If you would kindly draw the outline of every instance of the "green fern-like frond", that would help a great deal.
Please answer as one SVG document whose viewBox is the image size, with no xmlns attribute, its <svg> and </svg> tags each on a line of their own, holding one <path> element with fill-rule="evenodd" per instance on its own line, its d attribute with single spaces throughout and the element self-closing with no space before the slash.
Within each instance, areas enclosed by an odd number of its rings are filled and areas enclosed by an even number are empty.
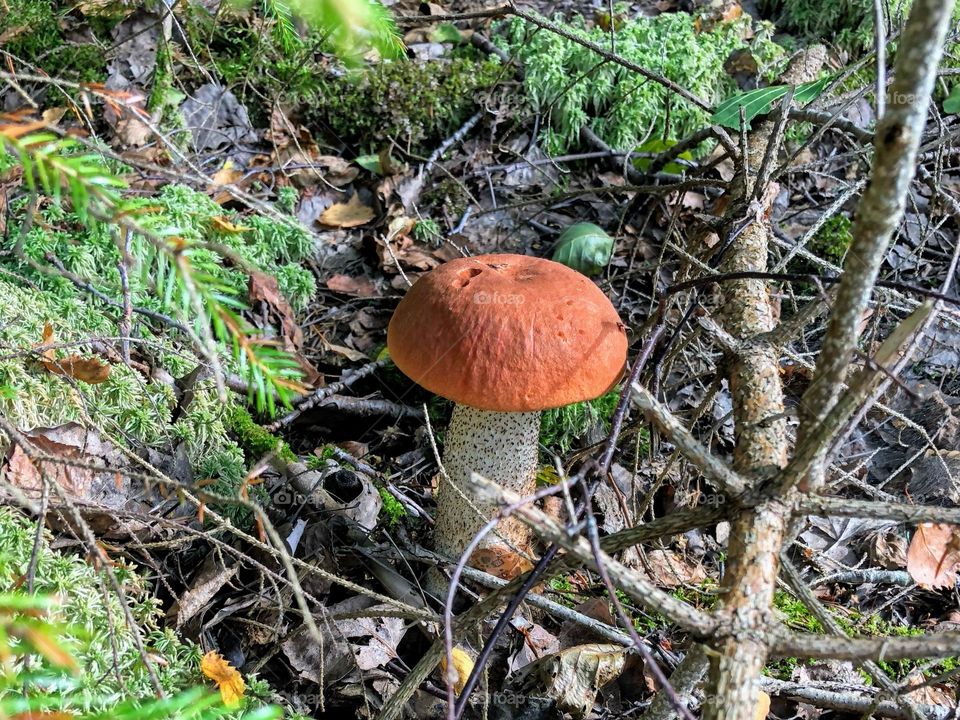
<svg viewBox="0 0 960 720">
<path fill-rule="evenodd" d="M 65 191 L 70 195 L 75 210 L 82 219 L 88 219 L 90 210 L 97 210 L 103 213 L 115 210 L 121 205 L 119 191 L 127 186 L 125 182 L 104 168 L 102 161 L 98 156 L 87 153 L 77 153 L 80 147 L 74 140 L 61 138 L 48 133 L 32 134 L 19 138 L 13 134 L 0 131 L 0 148 L 15 156 L 23 168 L 24 183 L 34 193 L 42 192 L 58 201 Z"/>
<path fill-rule="evenodd" d="M 273 36 L 284 52 L 291 53 L 301 44 L 293 20 L 293 15 L 289 3 L 285 0 L 262 0 L 261 6 L 264 17 L 274 19 Z"/>
<path fill-rule="evenodd" d="M 402 57 L 404 48 L 391 14 L 385 7 L 375 0 L 292 0 L 292 5 L 298 14 L 319 30 L 325 33 L 335 52 L 344 61 L 356 60 L 371 49 L 376 50 L 383 58 L 392 59 Z"/>
</svg>

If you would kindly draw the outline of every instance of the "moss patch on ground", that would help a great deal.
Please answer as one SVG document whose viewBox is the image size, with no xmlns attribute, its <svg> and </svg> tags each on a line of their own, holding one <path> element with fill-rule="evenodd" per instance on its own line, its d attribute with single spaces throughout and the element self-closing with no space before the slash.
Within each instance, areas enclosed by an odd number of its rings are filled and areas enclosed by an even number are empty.
<svg viewBox="0 0 960 720">
<path fill-rule="evenodd" d="M 394 140 L 404 147 L 416 149 L 431 145 L 456 131 L 477 109 L 479 96 L 501 77 L 503 70 L 497 60 L 481 60 L 460 57 L 449 60 L 433 60 L 426 62 L 407 60 L 384 62 L 337 76 L 325 76 L 312 91 L 306 106 L 306 117 L 331 131 L 341 141 L 363 147 L 373 147 L 379 142 Z"/>
<path fill-rule="evenodd" d="M 176 396 L 169 382 L 159 382 L 122 363 L 112 362 L 107 382 L 91 385 L 49 373 L 29 350 L 43 341 L 45 325 L 51 325 L 54 342 L 70 346 L 57 352 L 92 357 L 99 341 L 113 346 L 120 335 L 121 309 L 105 304 L 80 290 L 65 277 L 46 275 L 8 254 L 0 263 L 0 335 L 0 412 L 20 428 L 53 427 L 72 421 L 84 423 L 88 416 L 117 440 L 132 447 L 172 448 L 183 441 L 196 476 L 215 480 L 214 489 L 232 496 L 246 474 L 245 454 L 232 437 L 234 415 L 243 402 L 233 396 L 222 402 L 212 379 L 196 383 L 192 403 L 175 419 Z M 315 291 L 314 277 L 298 262 L 313 252 L 313 238 L 299 226 L 256 215 L 242 218 L 214 203 L 210 198 L 183 186 L 170 185 L 155 197 L 140 201 L 140 222 L 149 229 L 167 236 L 173 228 L 186 243 L 208 241 L 224 245 L 247 265 L 276 277 L 281 291 L 295 309 L 303 309 Z M 21 244 L 25 255 L 46 266 L 54 255 L 64 267 L 108 296 L 122 298 L 117 227 L 104 223 L 86 224 L 58 203 L 44 200 Z M 191 321 L 169 288 L 176 280 L 169 266 L 169 258 L 145 238 L 131 238 L 129 285 L 133 305 Z M 136 358 L 177 378 L 188 374 L 202 362 L 183 335 L 134 315 L 132 350 Z M 194 272 L 210 277 L 224 295 L 245 301 L 250 276 L 209 249 L 193 248 L 189 256 Z M 25 203 L 13 202 L 13 227 L 19 227 Z M 20 235 L 12 232 L 1 244 L 3 250 L 12 250 Z M 225 370 L 235 372 L 227 347 L 220 351 Z"/>
<path fill-rule="evenodd" d="M 137 569 L 123 561 L 116 562 L 110 569 L 124 593 L 136 631 L 126 623 L 123 603 L 102 574 L 81 558 L 51 550 L 49 533 L 43 532 L 40 537 L 34 570 L 33 595 L 53 598 L 53 607 L 45 619 L 47 636 L 76 662 L 77 672 L 67 675 L 50 661 L 55 654 L 31 654 L 29 667 L 20 659 L 5 666 L 24 681 L 0 684 L 0 701 L 17 697 L 46 697 L 51 709 L 56 711 L 59 697 L 68 698 L 70 709 L 111 716 L 110 710 L 119 706 L 150 706 L 156 699 L 155 689 L 136 640 L 138 632 L 162 691 L 171 696 L 201 685 L 217 691 L 200 672 L 201 647 L 180 639 L 172 630 L 164 628 L 161 608 Z M 11 507 L 0 507 L 0 593 L 9 599 L 25 591 L 20 584 L 30 566 L 38 525 Z M 243 702 L 233 711 L 216 714 L 225 720 L 241 719 L 245 712 L 279 699 L 266 682 L 248 675 Z"/>
<path fill-rule="evenodd" d="M 44 0 L 5 0 L 5 12 L 0 13 L 0 35 L 7 37 L 2 48 L 15 57 L 34 64 L 53 77 L 80 82 L 102 82 L 106 76 L 106 52 L 109 42 L 94 35 L 89 41 L 66 40 L 61 21 L 66 11 L 58 9 L 57 4 Z"/>
<path fill-rule="evenodd" d="M 634 149 L 648 141 L 672 142 L 703 126 L 708 114 L 663 86 L 616 64 L 601 61 L 593 51 L 551 32 L 537 30 L 520 19 L 512 19 L 502 24 L 501 45 L 523 64 L 525 89 L 533 110 L 541 115 L 546 128 L 542 136 L 546 152 L 560 154 L 578 146 L 581 127 L 588 126 L 614 148 Z M 764 24 L 753 30 L 746 15 L 736 21 L 719 23 L 707 30 L 693 16 L 680 12 L 626 21 L 616 32 L 617 54 L 676 83 L 713 105 L 737 90 L 732 78 L 724 71 L 724 64 L 733 50 L 749 49 L 757 61 L 763 78 L 769 79 L 784 51 L 769 39 L 773 28 Z M 585 29 L 580 19 L 567 28 L 583 39 L 608 47 L 609 32 L 599 27 Z"/>
</svg>

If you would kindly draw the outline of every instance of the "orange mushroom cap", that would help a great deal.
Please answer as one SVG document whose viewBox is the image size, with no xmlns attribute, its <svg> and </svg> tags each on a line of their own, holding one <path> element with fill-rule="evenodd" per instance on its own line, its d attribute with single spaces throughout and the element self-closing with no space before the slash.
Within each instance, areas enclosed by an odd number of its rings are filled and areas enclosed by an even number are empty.
<svg viewBox="0 0 960 720">
<path fill-rule="evenodd" d="M 391 357 L 400 370 L 424 388 L 466 406 L 501 412 L 526 412 L 558 407 L 600 396 L 614 386 L 624 372 L 627 348 L 626 331 L 609 299 L 590 279 L 561 264 L 543 259 L 511 254 L 493 254 L 452 260 L 419 278 L 397 307 L 388 327 L 388 345 Z"/>
</svg>

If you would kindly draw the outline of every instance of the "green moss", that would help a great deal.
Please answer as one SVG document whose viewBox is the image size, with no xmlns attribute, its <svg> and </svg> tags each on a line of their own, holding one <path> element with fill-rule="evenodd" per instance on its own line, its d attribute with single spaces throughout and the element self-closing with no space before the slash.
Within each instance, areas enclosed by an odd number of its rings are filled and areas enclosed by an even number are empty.
<svg viewBox="0 0 960 720">
<path fill-rule="evenodd" d="M 130 445 L 169 448 L 183 441 L 196 476 L 214 479 L 213 490 L 235 497 L 247 473 L 243 450 L 230 438 L 230 418 L 240 405 L 236 398 L 219 399 L 213 379 L 196 385 L 195 396 L 181 417 L 172 422 L 176 399 L 170 385 L 154 382 L 123 363 L 112 364 L 107 381 L 99 385 L 74 384 L 50 373 L 29 357 L 13 356 L 0 362 L 0 412 L 23 428 L 54 427 L 67 422 L 84 422 L 87 414 L 119 441 Z M 276 276 L 281 290 L 297 310 L 304 307 L 314 291 L 314 277 L 297 262 L 312 251 L 312 239 L 303 228 L 258 217 L 242 218 L 184 186 L 167 186 L 154 198 L 139 201 L 141 224 L 162 235 L 171 235 L 171 228 L 188 242 L 211 240 L 227 246 L 250 265 Z M 116 338 L 120 333 L 120 309 L 105 305 L 81 291 L 63 277 L 43 275 L 9 255 L 0 260 L 0 270 L 11 271 L 33 284 L 17 282 L 11 274 L 0 274 L 0 316 L 11 320 L 0 324 L 0 345 L 9 350 L 28 349 L 40 343 L 47 322 L 52 326 L 56 343 L 76 343 L 59 354 L 91 355 L 93 338 Z M 85 223 L 62 205 L 44 200 L 36 222 L 24 238 L 23 252 L 46 266 L 48 253 L 53 253 L 66 268 L 112 297 L 121 297 L 116 228 L 102 223 Z M 176 291 L 169 296 L 170 260 L 144 238 L 131 237 L 132 269 L 128 276 L 133 304 L 173 316 L 182 310 Z M 168 329 L 155 329 L 137 314 L 132 330 L 135 357 L 147 353 L 151 362 L 178 378 L 190 372 L 202 361 L 182 338 Z M 226 295 L 245 298 L 249 276 L 209 250 L 195 249 L 188 254 L 195 273 L 210 276 Z M 216 217 L 249 229 L 234 233 L 217 230 Z M 231 506 L 217 509 L 239 522 L 247 512 Z M 227 348 L 220 348 L 226 371 L 235 372 Z M 15 227 L 24 201 L 11 203 Z M 0 243 L 7 250 L 18 240 L 14 233 Z"/>
<path fill-rule="evenodd" d="M 4 7 L 8 12 L 0 13 L 0 33 L 20 29 L 4 44 L 4 50 L 25 61 L 34 64 L 51 76 L 82 82 L 104 81 L 106 74 L 106 46 L 98 42 L 84 43 L 68 42 L 64 37 L 60 25 L 60 16 L 56 4 L 43 0 L 5 0 Z"/>
<path fill-rule="evenodd" d="M 671 595 L 676 598 L 691 605 L 696 608 L 704 610 L 711 611 L 716 607 L 719 597 L 719 587 L 716 581 L 712 579 L 707 579 L 695 587 L 679 586 L 672 591 Z"/>
<path fill-rule="evenodd" d="M 396 526 L 407 514 L 406 510 L 403 506 L 386 488 L 380 487 L 378 490 L 382 500 L 382 512 L 386 518 L 389 526 L 392 527 Z"/>
<path fill-rule="evenodd" d="M 75 679 L 74 698 L 92 708 L 100 698 L 113 698 L 116 702 L 125 697 L 151 698 L 154 690 L 135 643 L 133 632 L 126 626 L 120 600 L 105 585 L 96 570 L 80 558 L 51 551 L 48 544 L 49 536 L 45 534 L 39 549 L 34 592 L 40 595 L 52 595 L 61 599 L 61 603 L 49 619 L 53 622 L 65 623 L 67 630 L 58 636 L 58 642 L 77 659 L 82 671 Z M 162 630 L 162 616 L 158 602 L 147 591 L 146 585 L 132 567 L 121 561 L 113 569 L 129 600 L 131 613 L 144 634 L 150 653 L 156 657 L 154 668 L 165 692 L 173 692 L 204 681 L 199 672 L 200 648 L 192 644 L 180 641 L 171 630 Z M 0 592 L 12 592 L 29 565 L 36 525 L 11 507 L 0 507 Z M 38 661 L 44 670 L 53 671 L 44 661 Z"/>
<path fill-rule="evenodd" d="M 296 460 L 296 456 L 285 442 L 265 429 L 255 421 L 248 411 L 237 406 L 228 416 L 228 427 L 236 435 L 238 443 L 250 461 L 255 462 L 271 453 L 275 453 L 284 461 L 289 463 Z"/>
<path fill-rule="evenodd" d="M 781 591 L 776 591 L 774 601 L 774 608 L 783 616 L 785 624 L 791 628 L 808 632 L 823 632 L 821 624 L 812 614 L 803 602 L 788 593 Z"/>
<path fill-rule="evenodd" d="M 828 220 L 813 237 L 811 247 L 812 252 L 840 266 L 852 240 L 851 228 L 853 223 L 849 218 L 843 215 L 835 215 Z"/>
<path fill-rule="evenodd" d="M 127 624 L 120 600 L 102 574 L 80 557 L 52 551 L 49 533 L 43 532 L 37 550 L 32 597 L 53 600 L 39 627 L 32 617 L 33 627 L 76 661 L 78 672 L 68 675 L 52 663 L 49 653 L 31 652 L 29 667 L 18 652 L 26 647 L 11 635 L 0 637 L 0 649 L 13 648 L 15 655 L 3 668 L 10 673 L 0 676 L 0 705 L 9 709 L 26 696 L 43 700 L 51 710 L 69 710 L 111 717 L 133 718 L 146 711 L 150 717 L 174 718 L 186 715 L 155 712 L 155 690 L 136 643 L 134 630 Z M 203 686 L 211 696 L 216 691 L 200 671 L 201 647 L 181 639 L 170 628 L 164 629 L 162 608 L 135 567 L 120 559 L 110 568 L 124 592 L 130 614 L 142 638 L 157 679 L 165 694 L 172 696 Z M 0 598 L 16 608 L 18 597 L 25 594 L 21 582 L 31 561 L 37 530 L 36 524 L 11 507 L 0 507 Z M 280 699 L 266 681 L 249 675 L 243 702 L 236 710 L 198 714 L 196 718 L 239 720 L 255 709 L 259 717 L 278 717 L 279 709 L 267 713 L 263 705 Z M 15 611 L 4 619 L 16 623 L 20 618 Z M 288 712 L 290 719 L 301 717 Z"/>
<path fill-rule="evenodd" d="M 609 420 L 617 405 L 619 398 L 619 390 L 613 390 L 596 399 L 544 411 L 541 420 L 540 443 L 546 447 L 556 449 L 561 453 L 565 453 L 594 426 L 598 425 L 605 430 L 609 427 Z"/>
<path fill-rule="evenodd" d="M 541 114 L 545 127 L 542 140 L 548 153 L 562 153 L 578 146 L 580 129 L 586 125 L 615 148 L 633 148 L 648 140 L 672 142 L 703 126 L 708 115 L 666 88 L 616 64 L 599 62 L 596 53 L 554 33 L 536 30 L 517 17 L 501 24 L 503 47 L 523 64 L 525 89 L 533 110 Z M 625 23 L 616 31 L 616 51 L 624 58 L 668 78 L 713 105 L 738 89 L 722 67 L 732 51 L 748 47 L 757 59 L 764 79 L 773 77 L 774 63 L 782 57 L 782 50 L 770 40 L 772 26 L 760 24 L 749 41 L 744 40 L 751 22 L 747 16 L 732 22 L 715 24 L 710 30 L 702 31 L 693 17 L 684 13 L 665 13 L 653 18 L 638 18 Z M 597 27 L 585 30 L 582 19 L 575 19 L 568 29 L 585 39 L 601 45 L 609 44 L 609 32 Z"/>
<path fill-rule="evenodd" d="M 476 110 L 479 96 L 500 78 L 502 70 L 497 60 L 477 61 L 465 58 L 447 60 L 382 62 L 373 66 L 348 72 L 338 77 L 324 76 L 311 92 L 307 105 L 308 117 L 326 126 L 342 140 L 366 147 L 392 138 L 404 146 L 423 147 L 451 134 Z"/>
</svg>

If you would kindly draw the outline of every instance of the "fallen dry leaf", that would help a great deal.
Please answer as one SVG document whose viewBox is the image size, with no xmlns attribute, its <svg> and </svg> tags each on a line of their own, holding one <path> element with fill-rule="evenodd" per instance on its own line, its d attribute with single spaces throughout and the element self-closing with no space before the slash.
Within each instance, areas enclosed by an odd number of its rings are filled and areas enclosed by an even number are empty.
<svg viewBox="0 0 960 720">
<path fill-rule="evenodd" d="M 250 302 L 263 301 L 280 316 L 283 336 L 293 349 L 299 349 L 303 341 L 302 330 L 296 320 L 292 309 L 280 290 L 276 278 L 271 275 L 257 271 L 252 271 L 249 276 L 248 295 Z"/>
<path fill-rule="evenodd" d="M 92 384 L 99 384 L 104 382 L 109 378 L 110 366 L 95 358 L 83 358 L 79 356 L 74 355 L 56 360 L 43 360 L 42 363 L 48 372 Z"/>
<path fill-rule="evenodd" d="M 153 131 L 142 119 L 132 115 L 118 120 L 114 129 L 117 137 L 123 147 L 135 148 L 142 147 L 151 141 L 153 137 Z"/>
<path fill-rule="evenodd" d="M 212 182 L 208 185 L 207 190 L 209 191 L 220 186 L 232 184 L 242 178 L 244 174 L 243 170 L 235 165 L 232 160 L 227 159 L 224 164 L 212 177 Z"/>
<path fill-rule="evenodd" d="M 248 227 L 236 224 L 221 216 L 215 216 L 211 218 L 211 224 L 213 229 L 218 232 L 229 234 L 239 234 L 251 229 Z"/>
<path fill-rule="evenodd" d="M 375 215 L 374 210 L 362 202 L 356 192 L 346 203 L 337 203 L 326 209 L 319 217 L 319 223 L 329 226 L 346 228 L 363 225 L 371 221 Z"/>
<path fill-rule="evenodd" d="M 568 713 L 575 718 L 582 718 L 593 708 L 598 690 L 618 677 L 623 670 L 627 649 L 619 645 L 597 643 L 573 647 L 545 657 L 525 667 L 521 674 L 526 677 L 536 677 L 548 696 L 555 699 L 558 710 Z"/>
<path fill-rule="evenodd" d="M 110 366 L 95 358 L 84 358 L 78 355 L 72 355 L 65 358 L 56 359 L 55 352 L 51 347 L 42 351 L 41 356 L 41 363 L 48 372 L 92 384 L 99 384 L 104 382 L 109 378 Z M 51 323 L 46 323 L 44 327 L 41 346 L 50 344 L 54 342 L 54 335 Z"/>
<path fill-rule="evenodd" d="M 459 695 L 463 689 L 474 667 L 474 661 L 465 651 L 460 648 L 455 647 L 452 650 L 453 667 L 457 677 L 453 681 L 455 693 Z M 445 653 L 441 658 L 440 665 L 442 676 L 446 678 L 447 670 L 447 658 Z"/>
<path fill-rule="evenodd" d="M 504 580 L 512 580 L 520 575 L 533 569 L 532 563 L 521 555 L 501 545 L 495 545 L 487 548 L 480 548 L 474 551 L 470 558 L 469 564 L 473 567 Z"/>
<path fill-rule="evenodd" d="M 245 689 L 245 683 L 239 671 L 234 668 L 220 655 L 215 651 L 210 651 L 201 658 L 200 668 L 204 675 L 214 681 L 219 688 L 224 704 L 230 707 L 238 705 L 243 696 Z"/>
<path fill-rule="evenodd" d="M 211 552 L 204 561 L 197 574 L 192 580 L 189 589 L 180 596 L 167 613 L 167 617 L 173 620 L 175 630 L 180 628 L 201 611 L 208 607 L 210 602 L 216 594 L 233 576 L 238 570 L 237 566 L 225 567 L 219 561 L 217 555 Z"/>
<path fill-rule="evenodd" d="M 372 280 L 367 277 L 353 277 L 341 274 L 330 277 L 326 282 L 328 289 L 339 293 L 361 297 L 373 297 L 378 295 L 376 287 Z"/>
<path fill-rule="evenodd" d="M 771 700 L 770 696 L 765 692 L 761 690 L 759 693 L 758 701 L 755 710 L 754 720 L 765 720 L 770 710 Z"/>
<path fill-rule="evenodd" d="M 907 569 L 912 578 L 919 584 L 930 588 L 955 587 L 957 579 L 956 569 L 960 561 L 960 538 L 956 537 L 956 527 L 944 524 L 920 523 L 907 551 Z"/>
</svg>

